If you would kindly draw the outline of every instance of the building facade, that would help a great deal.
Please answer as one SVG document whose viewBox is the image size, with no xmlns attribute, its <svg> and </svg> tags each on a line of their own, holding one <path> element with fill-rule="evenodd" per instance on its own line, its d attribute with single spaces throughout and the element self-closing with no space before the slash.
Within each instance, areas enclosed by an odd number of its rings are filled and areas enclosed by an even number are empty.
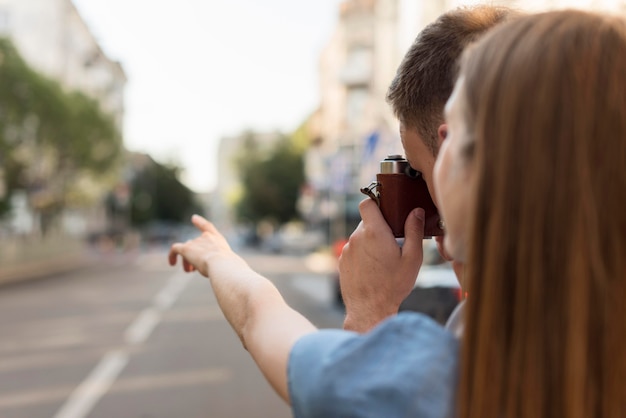
<svg viewBox="0 0 626 418">
<path fill-rule="evenodd" d="M 124 91 L 127 79 L 121 64 L 107 56 L 102 50 L 97 40 L 78 12 L 71 0 L 0 0 L 0 36 L 9 38 L 29 66 L 45 76 L 58 82 L 67 91 L 78 91 L 97 101 L 102 111 L 112 117 L 119 133 L 123 132 L 124 114 Z M 75 186 L 81 195 L 96 204 L 78 210 L 66 210 L 63 214 L 62 228 L 65 233 L 76 235 L 83 233 L 88 229 L 104 228 L 106 223 L 103 208 L 97 203 L 107 191 L 111 178 L 106 181 L 85 175 L 76 178 Z M 38 226 L 37 213 L 24 217 L 30 222 L 20 222 L 14 217 L 10 230 L 26 234 L 37 231 Z M 36 150 L 38 162 L 44 161 L 46 157 L 41 150 Z M 0 180 L 4 177 L 0 165 Z M 19 197 L 27 192 L 20 192 Z"/>
<path fill-rule="evenodd" d="M 320 101 L 313 125 L 316 139 L 307 154 L 307 179 L 315 202 L 311 207 L 328 209 L 324 211 L 316 210 L 311 213 L 323 213 L 328 219 L 330 241 L 340 239 L 350 234 L 359 219 L 357 204 L 363 197 L 358 190 L 375 178 L 380 161 L 388 154 L 402 154 L 397 122 L 385 100 L 385 94 L 405 53 L 421 29 L 447 10 L 460 6 L 484 3 L 480 1 L 456 0 L 345 0 L 340 6 L 338 22 L 333 34 L 320 57 L 319 75 L 320 85 Z M 559 8 L 581 8 L 626 14 L 626 0 L 499 0 L 490 3 L 533 12 Z"/>
<path fill-rule="evenodd" d="M 403 8 L 408 7 L 398 0 L 347 0 L 341 4 L 336 28 L 329 42 L 322 52 L 320 58 L 320 105 L 316 115 L 315 132 L 316 141 L 309 151 L 307 157 L 307 176 L 314 204 L 311 213 L 327 216 L 329 242 L 348 235 L 358 222 L 358 202 L 363 198 L 358 189 L 368 184 L 374 178 L 378 168 L 379 161 L 389 154 L 402 153 L 397 122 L 385 100 L 386 92 L 407 46 L 403 36 L 407 25 L 415 23 L 404 20 Z"/>
<path fill-rule="evenodd" d="M 0 0 L 0 35 L 11 38 L 17 49 L 30 66 L 49 77 L 58 81 L 69 90 L 78 90 L 97 100 L 104 111 L 112 115 L 121 131 L 124 114 L 124 92 L 126 77 L 120 63 L 107 57 L 100 47 L 96 39 L 80 15 L 71 0 Z"/>
</svg>

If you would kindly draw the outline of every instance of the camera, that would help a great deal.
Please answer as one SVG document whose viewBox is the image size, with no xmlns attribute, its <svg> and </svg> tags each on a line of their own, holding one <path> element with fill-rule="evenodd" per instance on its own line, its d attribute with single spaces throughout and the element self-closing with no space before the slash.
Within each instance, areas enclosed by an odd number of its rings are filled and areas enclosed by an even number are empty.
<svg viewBox="0 0 626 418">
<path fill-rule="evenodd" d="M 400 155 L 390 155 L 380 162 L 380 171 L 376 176 L 376 181 L 371 183 L 368 187 L 361 188 L 361 192 L 369 196 L 378 203 L 383 216 L 391 228 L 395 237 L 400 238 L 404 237 L 404 224 L 410 212 L 415 208 L 420 207 L 425 211 L 425 226 L 424 237 L 430 237 L 444 235 L 443 223 L 429 192 L 426 184 L 420 172 L 413 170 L 406 159 Z"/>
</svg>

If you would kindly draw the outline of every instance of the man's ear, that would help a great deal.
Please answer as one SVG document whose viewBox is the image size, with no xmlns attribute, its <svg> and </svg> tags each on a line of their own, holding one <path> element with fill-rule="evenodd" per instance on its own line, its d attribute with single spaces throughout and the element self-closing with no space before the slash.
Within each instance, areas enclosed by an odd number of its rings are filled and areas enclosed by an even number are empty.
<svg viewBox="0 0 626 418">
<path fill-rule="evenodd" d="M 438 127 L 438 145 L 440 148 L 442 144 L 445 139 L 446 139 L 448 130 L 447 125 L 445 122 Z"/>
</svg>

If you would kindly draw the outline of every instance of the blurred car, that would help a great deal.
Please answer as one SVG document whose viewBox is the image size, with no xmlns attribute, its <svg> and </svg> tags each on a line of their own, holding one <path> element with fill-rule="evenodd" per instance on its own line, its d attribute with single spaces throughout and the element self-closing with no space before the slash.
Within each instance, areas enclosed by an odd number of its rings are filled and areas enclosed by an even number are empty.
<svg viewBox="0 0 626 418">
<path fill-rule="evenodd" d="M 412 291 L 400 306 L 399 311 L 413 311 L 422 313 L 432 318 L 443 326 L 462 298 L 462 291 L 455 274 L 450 263 L 442 259 L 438 251 L 434 239 L 424 240 L 424 260 Z M 341 293 L 338 272 L 333 279 L 333 299 L 338 306 L 343 307 L 343 299 Z M 334 252 L 337 257 L 341 254 L 341 250 L 346 241 L 344 240 L 333 246 Z"/>
<path fill-rule="evenodd" d="M 264 249 L 273 253 L 282 254 L 304 254 L 311 253 L 325 244 L 326 240 L 324 232 L 319 230 L 305 230 L 301 225 L 295 224 L 286 224 L 281 228 L 265 240 L 262 245 Z"/>
<path fill-rule="evenodd" d="M 148 243 L 163 244 L 169 244 L 176 240 L 177 235 L 179 231 L 180 226 L 177 224 L 161 221 L 154 221 L 149 223 L 141 229 L 141 232 L 143 240 Z"/>
<path fill-rule="evenodd" d="M 414 288 L 407 298 L 400 305 L 399 311 L 413 311 L 422 313 L 432 318 L 440 324 L 444 325 L 462 298 L 462 292 L 452 268 L 447 263 L 442 266 L 423 266 L 419 274 Z"/>
<path fill-rule="evenodd" d="M 333 276 L 333 287 L 332 285 L 333 299 L 334 303 L 339 307 L 344 307 L 343 299 L 340 287 L 339 274 L 338 269 Z M 348 238 L 342 238 L 335 241 L 332 245 L 332 252 L 334 256 L 338 259 L 342 252 L 343 248 L 348 241 Z"/>
</svg>

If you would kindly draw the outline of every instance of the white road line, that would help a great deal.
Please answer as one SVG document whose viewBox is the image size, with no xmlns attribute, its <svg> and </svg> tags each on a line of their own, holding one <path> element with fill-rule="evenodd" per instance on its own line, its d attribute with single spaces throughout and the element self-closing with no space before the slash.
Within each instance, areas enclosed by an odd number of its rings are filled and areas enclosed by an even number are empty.
<svg viewBox="0 0 626 418">
<path fill-rule="evenodd" d="M 97 403 L 108 391 L 129 361 L 129 353 L 125 350 L 115 350 L 107 353 L 82 383 L 75 389 L 54 418 L 85 418 Z M 162 319 L 162 313 L 171 307 L 180 296 L 189 282 L 189 278 L 178 273 L 169 279 L 166 285 L 153 300 L 152 306 L 143 310 L 125 331 L 125 343 L 129 346 L 144 343 Z"/>
<path fill-rule="evenodd" d="M 128 355 L 125 351 L 118 350 L 107 353 L 96 367 L 90 374 L 76 389 L 70 396 L 64 405 L 53 418 L 82 418 L 86 417 L 101 397 L 105 394 L 126 365 L 128 361 Z"/>
<path fill-rule="evenodd" d="M 153 308 L 147 308 L 139 314 L 139 315 L 127 329 L 125 333 L 125 342 L 131 345 L 140 344 L 146 341 L 161 319 L 161 313 Z"/>
<path fill-rule="evenodd" d="M 154 299 L 153 304 L 156 308 L 163 310 L 169 309 L 178 298 L 187 285 L 190 279 L 190 275 L 176 275 L 169 279 L 167 284 L 157 295 Z"/>
</svg>

